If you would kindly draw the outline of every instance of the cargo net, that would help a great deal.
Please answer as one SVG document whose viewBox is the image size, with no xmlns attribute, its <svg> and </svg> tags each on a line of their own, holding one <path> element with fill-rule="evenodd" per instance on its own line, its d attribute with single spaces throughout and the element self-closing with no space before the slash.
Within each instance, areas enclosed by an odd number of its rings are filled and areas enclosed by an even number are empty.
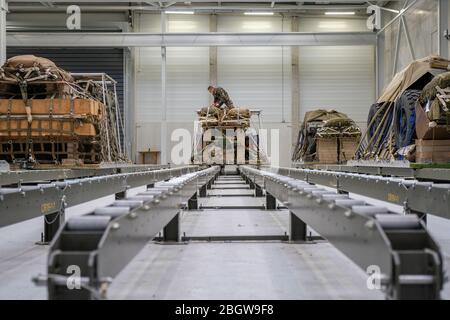
<svg viewBox="0 0 450 320">
<path fill-rule="evenodd" d="M 197 112 L 199 121 L 201 125 L 204 129 L 208 128 L 219 127 L 238 127 L 243 129 L 247 129 L 250 125 L 250 121 L 251 115 L 250 110 L 246 108 L 239 108 L 223 109 L 216 107 L 214 105 L 203 108 Z"/>
<path fill-rule="evenodd" d="M 292 157 L 292 161 L 296 163 L 320 162 L 327 163 L 333 163 L 342 162 L 353 159 L 356 150 L 356 146 L 359 141 L 361 134 L 359 127 L 346 114 L 331 110 L 318 109 L 310 112 L 306 112 L 305 117 L 298 135 L 297 142 Z"/>
<path fill-rule="evenodd" d="M 128 161 L 122 149 L 121 138 L 124 128 L 117 97 L 116 82 L 106 74 L 71 74 L 58 67 L 51 60 L 31 55 L 11 57 L 0 69 L 0 160 L 6 160 L 13 163 L 38 164 L 97 164 L 101 162 L 115 162 Z"/>
<path fill-rule="evenodd" d="M 194 134 L 195 138 L 193 146 L 193 151 L 191 161 L 196 164 L 204 163 L 209 164 L 269 164 L 270 161 L 266 152 L 266 147 L 260 140 L 259 131 L 262 127 L 261 111 L 242 108 L 234 108 L 225 110 L 213 106 L 203 108 L 197 112 L 198 119 Z"/>
<path fill-rule="evenodd" d="M 376 103 L 370 106 L 367 123 L 367 129 L 362 138 L 356 152 L 356 160 L 404 160 L 415 161 L 416 139 L 450 139 L 450 116 L 448 111 L 450 99 L 450 73 L 446 71 L 450 62 L 445 59 L 435 56 L 431 56 L 413 62 L 395 76 Z"/>
</svg>

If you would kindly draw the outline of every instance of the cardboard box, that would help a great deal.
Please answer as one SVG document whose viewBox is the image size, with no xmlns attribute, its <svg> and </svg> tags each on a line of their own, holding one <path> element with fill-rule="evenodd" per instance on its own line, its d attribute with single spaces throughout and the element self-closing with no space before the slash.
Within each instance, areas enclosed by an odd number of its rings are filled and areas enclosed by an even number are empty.
<svg viewBox="0 0 450 320">
<path fill-rule="evenodd" d="M 416 135 L 419 140 L 441 140 L 450 139 L 450 134 L 447 130 L 446 126 L 439 125 L 434 128 L 430 127 L 430 122 L 426 114 L 421 105 L 417 102 L 415 107 L 416 115 Z"/>
<path fill-rule="evenodd" d="M 424 140 L 420 139 L 416 141 L 416 163 L 450 163 L 450 140 Z"/>
<path fill-rule="evenodd" d="M 333 164 L 338 162 L 338 137 L 332 138 L 316 138 L 316 158 L 319 163 L 328 164 Z"/>
</svg>

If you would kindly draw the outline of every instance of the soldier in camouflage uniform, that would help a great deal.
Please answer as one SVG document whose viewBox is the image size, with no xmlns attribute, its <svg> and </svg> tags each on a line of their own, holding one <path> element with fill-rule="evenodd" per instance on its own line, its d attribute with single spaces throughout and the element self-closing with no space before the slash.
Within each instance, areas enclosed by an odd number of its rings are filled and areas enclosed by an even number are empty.
<svg viewBox="0 0 450 320">
<path fill-rule="evenodd" d="M 225 105 L 228 110 L 234 108 L 234 107 L 233 103 L 228 94 L 223 88 L 219 87 L 216 88 L 212 86 L 208 86 L 208 91 L 213 95 L 214 99 L 214 106 L 221 108 L 225 103 Z"/>
</svg>

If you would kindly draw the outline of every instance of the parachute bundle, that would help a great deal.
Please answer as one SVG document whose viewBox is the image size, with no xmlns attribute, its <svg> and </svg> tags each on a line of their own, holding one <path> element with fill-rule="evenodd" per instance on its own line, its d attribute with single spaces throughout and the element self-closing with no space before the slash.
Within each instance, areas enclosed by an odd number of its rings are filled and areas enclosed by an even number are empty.
<svg viewBox="0 0 450 320">
<path fill-rule="evenodd" d="M 356 154 L 357 159 L 391 160 L 398 159 L 409 159 L 413 158 L 405 155 L 404 150 L 412 150 L 412 148 L 405 148 L 415 143 L 417 136 L 416 132 L 420 122 L 418 118 L 424 110 L 429 120 L 438 119 L 445 121 L 442 115 L 439 97 L 447 94 L 443 88 L 448 87 L 450 79 L 450 75 L 446 71 L 450 61 L 437 56 L 430 56 L 425 58 L 414 61 L 401 71 L 397 73 L 383 92 L 378 101 L 370 107 L 367 123 L 367 129 L 359 144 Z"/>
<path fill-rule="evenodd" d="M 323 154 L 321 160 L 318 152 L 317 143 L 319 139 L 322 146 L 328 145 L 326 148 L 336 148 L 336 150 L 332 149 L 326 150 L 334 154 L 325 157 L 336 160 L 329 162 L 337 162 L 340 158 L 340 154 L 339 147 L 346 149 L 345 160 L 349 160 L 353 157 L 354 151 L 349 153 L 350 148 L 341 146 L 347 146 L 358 142 L 361 135 L 361 131 L 354 121 L 345 114 L 332 110 L 317 109 L 306 113 L 298 137 L 292 158 L 293 162 L 301 162 L 324 161 L 325 154 Z"/>
</svg>

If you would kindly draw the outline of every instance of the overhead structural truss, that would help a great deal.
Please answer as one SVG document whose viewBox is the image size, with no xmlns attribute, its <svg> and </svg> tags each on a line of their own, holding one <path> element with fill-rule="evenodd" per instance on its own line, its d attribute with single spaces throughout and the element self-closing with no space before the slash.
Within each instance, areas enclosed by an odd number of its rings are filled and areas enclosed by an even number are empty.
<svg viewBox="0 0 450 320">
<path fill-rule="evenodd" d="M 280 201 L 291 211 L 290 230 L 306 230 L 306 225 L 311 227 L 359 266 L 368 273 L 368 282 L 372 288 L 385 290 L 387 297 L 393 299 L 439 299 L 444 280 L 442 258 L 439 247 L 427 230 L 422 220 L 415 214 L 406 215 L 394 213 L 384 207 L 371 205 L 361 200 L 354 199 L 345 193 L 338 192 L 338 188 L 333 192 L 314 183 L 325 184 L 332 175 L 306 175 L 310 171 L 283 169 L 257 169 L 244 165 L 240 170 L 245 177 L 266 190 L 267 205 L 268 209 L 275 209 L 275 198 Z M 349 176 L 348 181 L 339 179 L 339 189 L 349 186 L 367 189 L 372 187 L 371 183 L 365 184 L 364 180 Z M 383 182 L 378 182 L 378 190 L 387 186 Z M 395 185 L 399 182 L 391 182 Z M 355 180 L 359 183 L 354 185 Z"/>
</svg>

